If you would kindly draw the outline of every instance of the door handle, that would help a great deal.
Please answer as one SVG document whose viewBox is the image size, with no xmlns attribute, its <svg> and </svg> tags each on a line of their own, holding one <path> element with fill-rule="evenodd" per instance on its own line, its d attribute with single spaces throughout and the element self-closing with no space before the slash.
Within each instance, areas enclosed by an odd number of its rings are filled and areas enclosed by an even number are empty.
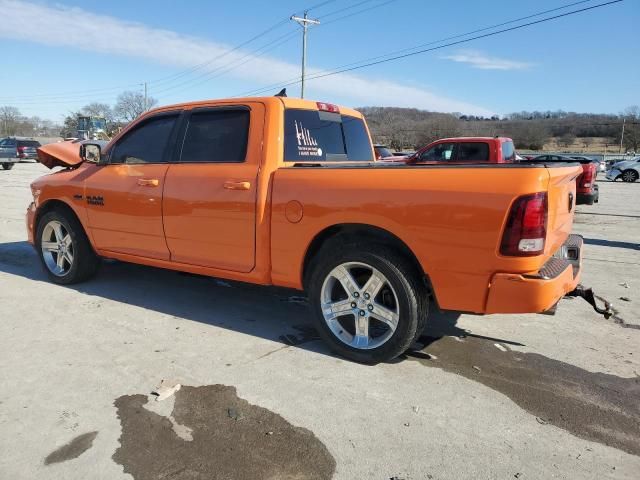
<svg viewBox="0 0 640 480">
<path fill-rule="evenodd" d="M 137 184 L 140 186 L 156 187 L 159 186 L 159 179 L 154 179 L 142 178 L 137 180 Z"/>
<path fill-rule="evenodd" d="M 251 186 L 250 182 L 246 181 L 225 181 L 224 183 L 224 187 L 225 189 L 234 190 L 249 190 Z"/>
</svg>

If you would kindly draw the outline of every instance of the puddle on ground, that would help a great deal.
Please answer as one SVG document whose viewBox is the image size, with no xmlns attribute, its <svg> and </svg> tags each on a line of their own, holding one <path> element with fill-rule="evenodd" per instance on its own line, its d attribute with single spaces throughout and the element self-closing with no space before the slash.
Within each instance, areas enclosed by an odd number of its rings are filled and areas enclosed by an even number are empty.
<svg viewBox="0 0 640 480">
<path fill-rule="evenodd" d="M 57 449 L 47 456 L 44 461 L 45 465 L 64 462 L 78 457 L 92 447 L 94 440 L 99 432 L 94 431 L 79 435 L 68 443 Z"/>
<path fill-rule="evenodd" d="M 431 367 L 436 367 L 465 377 L 483 384 L 505 395 L 521 407 L 536 417 L 539 423 L 548 423 L 564 429 L 579 437 L 611 446 L 635 455 L 640 455 L 640 378 L 623 378 L 608 374 L 590 372 L 575 366 L 534 353 L 522 353 L 509 350 L 503 351 L 495 346 L 495 342 L 486 339 L 468 336 L 461 340 L 450 336 L 440 338 L 422 337 L 420 343 L 427 345 L 424 349 L 408 353 L 408 357 Z"/>
<path fill-rule="evenodd" d="M 215 479 L 310 479 L 314 480 L 331 479 L 335 470 L 335 461 L 323 443 L 309 430 L 291 425 L 282 417 L 264 408 L 250 404 L 237 396 L 235 388 L 222 385 L 196 387 L 184 386 L 176 393 L 172 417 L 174 421 L 144 408 L 148 400 L 146 395 L 131 395 L 119 397 L 115 402 L 122 429 L 119 446 L 112 458 L 137 480 L 164 478 Z M 174 422 L 190 429 L 191 440 L 187 441 L 174 433 Z"/>
</svg>

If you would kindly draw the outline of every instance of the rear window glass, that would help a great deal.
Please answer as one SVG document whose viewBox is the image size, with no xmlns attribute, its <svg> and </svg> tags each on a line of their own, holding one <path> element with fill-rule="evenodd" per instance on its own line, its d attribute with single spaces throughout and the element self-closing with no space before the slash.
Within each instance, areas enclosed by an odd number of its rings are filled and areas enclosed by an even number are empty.
<svg viewBox="0 0 640 480">
<path fill-rule="evenodd" d="M 32 140 L 30 141 L 18 141 L 18 146 L 25 147 L 33 147 L 37 148 L 41 146 L 39 142 L 37 141 Z"/>
<path fill-rule="evenodd" d="M 285 146 L 284 157 L 285 161 L 299 162 L 328 161 L 373 161 L 373 154 L 369 137 L 362 119 L 341 114 L 309 110 L 287 109 L 285 113 Z"/>
<path fill-rule="evenodd" d="M 502 156 L 503 161 L 507 162 L 511 162 L 515 161 L 516 156 L 515 155 L 515 150 L 513 142 L 509 141 L 502 143 Z"/>
<path fill-rule="evenodd" d="M 182 149 L 180 162 L 198 162 L 235 163 L 244 162 L 247 149 L 250 111 L 246 110 L 216 110 L 203 112 L 194 112 L 190 117 Z"/>
<path fill-rule="evenodd" d="M 458 150 L 457 161 L 489 161 L 489 145 L 484 142 L 472 142 L 468 143 L 460 143 L 458 146 Z"/>
</svg>

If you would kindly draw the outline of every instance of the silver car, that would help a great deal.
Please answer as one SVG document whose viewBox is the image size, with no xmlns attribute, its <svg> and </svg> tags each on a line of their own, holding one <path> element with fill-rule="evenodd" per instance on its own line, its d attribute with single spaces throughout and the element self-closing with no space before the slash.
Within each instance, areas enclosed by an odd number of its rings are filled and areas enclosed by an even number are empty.
<svg viewBox="0 0 640 480">
<path fill-rule="evenodd" d="M 613 165 L 606 175 L 607 179 L 614 181 L 620 178 L 625 182 L 631 183 L 637 181 L 640 177 L 640 157 L 637 157 L 631 160 L 618 162 Z"/>
</svg>

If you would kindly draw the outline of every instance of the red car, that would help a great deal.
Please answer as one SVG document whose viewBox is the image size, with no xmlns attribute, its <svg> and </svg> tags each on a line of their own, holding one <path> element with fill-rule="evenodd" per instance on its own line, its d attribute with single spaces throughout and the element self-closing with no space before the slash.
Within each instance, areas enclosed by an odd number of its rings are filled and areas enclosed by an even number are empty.
<svg viewBox="0 0 640 480">
<path fill-rule="evenodd" d="M 576 204 L 583 204 L 592 205 L 599 202 L 599 188 L 596 182 L 597 171 L 599 164 L 589 159 L 582 160 L 566 156 L 558 155 L 541 155 L 524 162 L 549 163 L 580 163 L 582 167 L 583 173 L 576 178 Z"/>
<path fill-rule="evenodd" d="M 458 163 L 466 164 L 473 163 L 514 163 L 516 156 L 515 149 L 512 139 L 505 137 L 457 137 L 441 139 L 431 143 L 420 149 L 415 154 L 408 156 L 396 156 L 379 159 L 385 162 L 405 162 L 409 164 L 419 164 Z"/>
</svg>

